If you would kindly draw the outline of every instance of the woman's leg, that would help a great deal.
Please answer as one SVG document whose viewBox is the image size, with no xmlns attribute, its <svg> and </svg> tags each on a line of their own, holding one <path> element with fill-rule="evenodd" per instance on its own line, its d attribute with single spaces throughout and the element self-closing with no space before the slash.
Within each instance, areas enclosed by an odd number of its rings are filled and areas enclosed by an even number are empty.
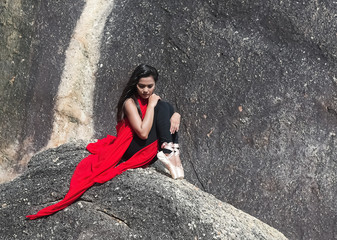
<svg viewBox="0 0 337 240">
<path fill-rule="evenodd" d="M 166 102 L 160 101 L 157 104 L 155 114 L 155 121 L 157 132 L 157 138 L 158 136 L 160 150 L 157 155 L 158 159 L 163 162 L 170 172 L 173 179 L 180 179 L 184 178 L 184 173 L 179 156 L 178 135 L 177 133 L 171 134 L 170 129 L 171 124 L 170 119 L 174 112 L 172 105 Z"/>
<path fill-rule="evenodd" d="M 155 121 L 157 133 L 157 136 L 159 140 L 159 146 L 166 142 L 167 143 L 178 143 L 178 134 L 177 132 L 173 134 L 170 133 L 170 125 L 171 127 L 170 119 L 172 116 L 174 112 L 172 105 L 167 102 L 161 101 L 159 101 L 155 109 Z M 166 153 L 170 153 L 167 150 Z M 164 151 L 165 153 L 165 148 Z"/>
</svg>

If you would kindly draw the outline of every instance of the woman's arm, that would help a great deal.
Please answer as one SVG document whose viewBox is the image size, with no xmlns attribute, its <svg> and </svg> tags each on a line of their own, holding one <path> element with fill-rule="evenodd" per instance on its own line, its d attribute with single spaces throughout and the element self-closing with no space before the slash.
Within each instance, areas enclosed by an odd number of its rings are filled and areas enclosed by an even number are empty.
<svg viewBox="0 0 337 240">
<path fill-rule="evenodd" d="M 175 134 L 174 133 L 179 131 L 180 122 L 181 116 L 179 113 L 176 112 L 171 116 L 170 121 L 170 130 L 171 134 Z"/>
<path fill-rule="evenodd" d="M 125 113 L 129 121 L 132 128 L 138 136 L 139 138 L 144 139 L 144 140 L 148 138 L 148 135 L 152 127 L 154 115 L 154 109 L 157 104 L 157 103 L 160 98 L 157 94 L 152 94 L 149 98 L 149 100 L 146 112 L 143 121 L 139 115 L 136 105 L 133 99 L 128 99 L 125 101 L 124 108 Z"/>
</svg>

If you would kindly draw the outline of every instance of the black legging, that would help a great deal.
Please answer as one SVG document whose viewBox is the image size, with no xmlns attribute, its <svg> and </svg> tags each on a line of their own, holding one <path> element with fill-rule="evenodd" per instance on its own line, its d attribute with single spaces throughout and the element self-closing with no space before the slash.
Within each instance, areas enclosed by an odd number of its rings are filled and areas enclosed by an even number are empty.
<svg viewBox="0 0 337 240">
<path fill-rule="evenodd" d="M 147 140 L 140 139 L 135 133 L 132 141 L 122 158 L 124 161 L 130 158 L 137 152 L 155 141 L 159 138 L 159 149 L 161 144 L 165 142 L 169 142 L 178 143 L 178 136 L 177 132 L 173 134 L 170 133 L 170 119 L 174 112 L 174 110 L 171 104 L 160 100 L 157 104 L 154 110 L 154 117 L 153 124 L 149 133 Z"/>
</svg>

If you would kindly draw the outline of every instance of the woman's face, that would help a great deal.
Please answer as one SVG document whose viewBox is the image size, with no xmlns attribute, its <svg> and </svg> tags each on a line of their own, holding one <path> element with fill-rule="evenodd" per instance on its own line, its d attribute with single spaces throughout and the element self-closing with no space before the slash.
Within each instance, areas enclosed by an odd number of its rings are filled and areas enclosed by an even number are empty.
<svg viewBox="0 0 337 240">
<path fill-rule="evenodd" d="M 138 95 L 144 99 L 148 99 L 153 93 L 155 88 L 155 82 L 152 76 L 148 76 L 150 77 L 144 77 L 139 79 L 139 81 L 137 85 L 137 91 Z"/>
</svg>

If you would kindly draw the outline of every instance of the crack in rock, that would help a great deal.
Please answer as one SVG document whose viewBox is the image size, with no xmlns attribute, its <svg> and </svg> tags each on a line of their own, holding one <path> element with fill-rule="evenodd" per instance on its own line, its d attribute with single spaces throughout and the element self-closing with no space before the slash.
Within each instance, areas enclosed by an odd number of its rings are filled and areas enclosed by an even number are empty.
<svg viewBox="0 0 337 240">
<path fill-rule="evenodd" d="M 121 223 L 127 227 L 131 229 L 131 228 L 128 224 L 126 220 L 119 217 L 113 214 L 112 212 L 105 208 L 101 209 L 100 207 L 93 203 L 93 200 L 89 199 L 85 199 L 81 198 L 78 202 L 85 202 L 91 205 L 94 205 L 95 208 L 93 208 L 97 211 L 109 216 L 111 218 L 112 218 L 118 222 Z"/>
<path fill-rule="evenodd" d="M 327 110 L 328 112 L 336 117 L 337 117 L 337 113 L 336 110 L 329 106 L 328 105 Z"/>
<path fill-rule="evenodd" d="M 107 215 L 115 220 L 120 223 L 124 223 L 122 224 L 129 228 L 131 229 L 131 228 L 128 224 L 126 220 L 120 218 L 114 215 L 106 209 L 98 209 L 100 208 L 96 209 L 97 211 L 102 212 L 102 213 Z"/>
</svg>

